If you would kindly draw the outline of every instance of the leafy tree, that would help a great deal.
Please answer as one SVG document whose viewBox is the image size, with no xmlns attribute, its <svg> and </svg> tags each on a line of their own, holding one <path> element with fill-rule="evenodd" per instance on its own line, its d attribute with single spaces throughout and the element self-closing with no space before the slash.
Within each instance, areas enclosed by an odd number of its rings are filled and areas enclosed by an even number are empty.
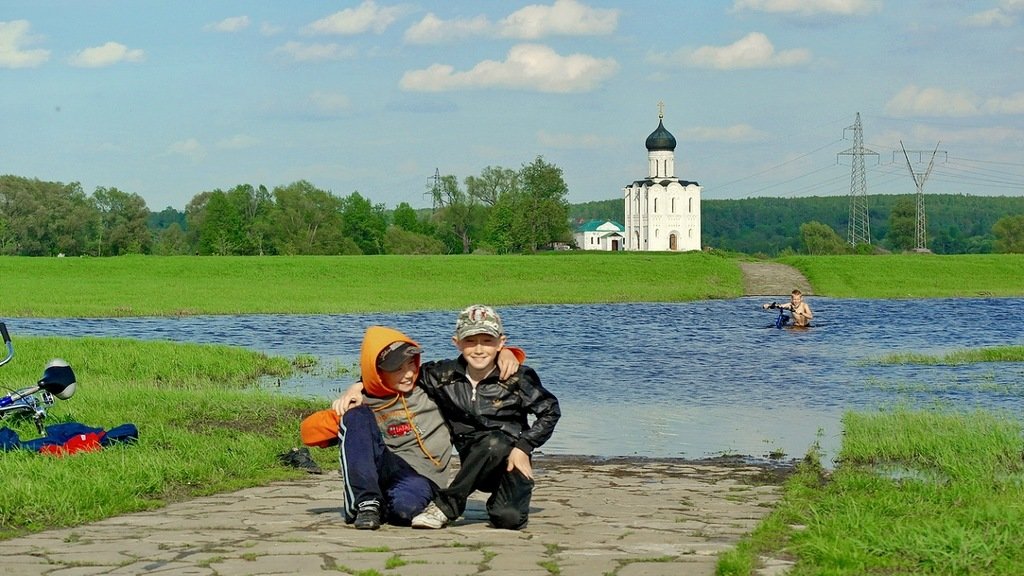
<svg viewBox="0 0 1024 576">
<path fill-rule="evenodd" d="M 518 172 L 507 168 L 489 166 L 484 168 L 479 177 L 468 176 L 465 180 L 467 194 L 484 205 L 492 207 L 496 205 L 500 197 L 506 194 L 514 194 L 520 192 L 520 176 Z"/>
<path fill-rule="evenodd" d="M 459 186 L 458 181 L 454 175 L 441 176 L 439 183 L 431 188 L 434 204 L 438 208 L 432 217 L 438 228 L 442 239 L 450 251 L 458 251 L 469 254 L 472 250 L 472 239 L 478 230 L 482 228 L 486 211 L 473 198 L 468 196 Z"/>
<path fill-rule="evenodd" d="M 244 253 L 246 238 L 242 217 L 236 205 L 232 203 L 227 194 L 219 190 L 214 190 L 210 195 L 205 207 L 205 219 L 202 226 L 199 230 L 199 253 L 205 255 L 234 255 Z"/>
<path fill-rule="evenodd" d="M 265 186 L 254 187 L 245 183 L 232 189 L 227 193 L 228 200 L 239 217 L 242 234 L 241 243 L 235 253 L 250 255 L 264 255 L 269 248 L 268 238 L 271 234 L 271 225 L 269 217 L 273 205 L 273 201 L 269 192 Z"/>
<path fill-rule="evenodd" d="M 276 253 L 293 255 L 306 254 L 360 254 L 361 250 L 352 239 L 345 237 L 342 232 L 341 200 L 328 192 L 318 189 L 306 181 L 298 181 L 287 186 L 275 188 L 272 193 L 276 204 L 270 216 L 274 233 L 272 238 Z"/>
<path fill-rule="evenodd" d="M 99 214 L 77 182 L 66 184 L 27 179 L 14 176 L 0 176 L 0 220 L 4 221 L 6 230 L 4 244 L 10 253 L 29 256 L 52 256 L 61 253 L 68 255 L 88 255 L 91 242 L 96 236 L 99 223 Z"/>
<path fill-rule="evenodd" d="M 433 237 L 404 229 L 398 226 L 389 226 L 384 237 L 384 249 L 386 254 L 443 254 L 446 250 L 444 243 Z"/>
<path fill-rule="evenodd" d="M 200 232 L 204 228 L 206 217 L 206 207 L 210 197 L 214 193 L 209 191 L 204 191 L 194 196 L 188 203 L 185 208 L 185 214 L 186 224 L 183 228 L 186 234 L 186 239 L 189 245 L 195 248 L 195 253 L 199 253 L 198 247 Z"/>
<path fill-rule="evenodd" d="M 890 246 L 897 250 L 910 250 L 916 247 L 916 205 L 912 199 L 904 197 L 898 201 L 891 211 L 889 221 L 889 230 L 887 238 Z"/>
<path fill-rule="evenodd" d="M 117 255 L 135 253 L 148 253 L 151 245 L 151 237 L 147 224 L 150 213 L 143 198 L 137 194 L 124 192 L 114 188 L 97 187 L 92 196 L 92 201 L 99 214 L 99 222 L 96 254 L 100 256 L 105 255 Z"/>
<path fill-rule="evenodd" d="M 155 233 L 167 228 L 173 223 L 177 223 L 182 230 L 187 227 L 185 213 L 168 206 L 159 212 L 150 212 L 147 221 L 148 228 Z"/>
<path fill-rule="evenodd" d="M 805 252 L 812 255 L 845 254 L 850 251 L 848 243 L 844 240 L 829 226 L 816 221 L 810 221 L 800 226 L 801 239 Z"/>
<path fill-rule="evenodd" d="M 1024 253 L 1024 213 L 1019 215 L 1007 216 L 1000 219 L 993 225 L 992 231 L 995 238 L 995 251 L 1003 253 Z"/>
<path fill-rule="evenodd" d="M 569 206 L 566 199 L 568 188 L 562 176 L 562 170 L 556 166 L 545 162 L 541 156 L 537 156 L 531 164 L 524 165 L 519 173 L 523 193 L 521 218 L 527 218 L 526 227 L 515 227 L 522 230 L 527 236 L 516 240 L 528 251 L 536 251 L 538 247 L 558 241 L 565 242 L 571 240 L 571 231 L 568 225 Z"/>
<path fill-rule="evenodd" d="M 353 240 L 364 254 L 381 254 L 384 249 L 384 236 L 387 226 L 384 204 L 374 206 L 357 192 L 354 192 L 341 200 L 341 211 L 344 235 Z"/>
<path fill-rule="evenodd" d="M 171 224 L 157 233 L 151 252 L 158 255 L 180 255 L 189 254 L 190 250 L 186 235 L 177 222 L 169 223 Z"/>
</svg>

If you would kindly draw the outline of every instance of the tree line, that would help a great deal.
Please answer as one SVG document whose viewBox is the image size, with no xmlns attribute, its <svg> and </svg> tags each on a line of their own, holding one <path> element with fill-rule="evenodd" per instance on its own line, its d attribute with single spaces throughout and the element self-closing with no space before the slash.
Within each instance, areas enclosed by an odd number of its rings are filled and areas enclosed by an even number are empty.
<svg viewBox="0 0 1024 576">
<path fill-rule="evenodd" d="M 792 253 L 817 254 L 887 251 L 900 252 L 914 249 L 916 242 L 916 196 L 911 195 L 871 195 L 867 198 L 871 245 L 852 247 L 846 242 L 850 205 L 849 196 L 789 198 L 766 197 L 730 200 L 702 200 L 702 244 L 707 247 L 754 255 L 775 256 Z M 1024 253 L 1024 196 L 1000 196 L 992 197 L 951 194 L 925 195 L 927 248 L 936 253 L 945 254 L 1008 252 Z M 570 215 L 576 225 L 592 219 L 609 219 L 624 223 L 624 206 L 621 198 L 572 205 Z"/>
<path fill-rule="evenodd" d="M 32 256 L 107 256 L 127 254 L 268 255 L 427 254 L 484 252 L 499 253 L 533 252 L 556 243 L 570 242 L 568 191 L 561 169 L 539 157 L 517 169 L 487 167 L 478 176 L 468 176 L 460 183 L 455 175 L 439 176 L 429 188 L 433 208 L 416 210 L 404 202 L 390 210 L 355 191 L 343 198 L 303 180 L 271 189 L 261 185 L 240 184 L 228 190 L 216 189 L 195 194 L 182 212 L 169 208 L 152 213 L 140 195 L 102 186 L 88 196 L 78 183 L 47 182 L 8 175 L 0 177 L 0 254 Z"/>
<path fill-rule="evenodd" d="M 303 180 L 271 189 L 247 184 L 197 193 L 181 211 L 171 208 L 152 213 L 140 195 L 100 186 L 89 196 L 78 183 L 67 184 L 0 175 L 0 255 L 53 256 L 144 254 L 255 255 L 268 254 L 383 254 L 530 253 L 560 243 L 571 244 L 571 229 L 591 219 L 624 220 L 624 207 L 621 198 L 570 205 L 561 169 L 539 157 L 517 169 L 489 167 L 460 181 L 455 175 L 438 176 L 428 188 L 433 208 L 415 209 L 405 202 L 390 210 L 355 191 L 343 198 Z M 868 195 L 871 246 L 850 247 L 845 240 L 849 216 L 849 197 L 759 198 L 702 201 L 702 242 L 705 247 L 768 257 L 791 253 L 812 254 L 912 250 L 915 244 L 916 204 L 914 195 Z M 935 194 L 925 196 L 928 249 L 941 254 L 1004 252 L 1024 252 L 1024 196 L 991 197 Z"/>
</svg>

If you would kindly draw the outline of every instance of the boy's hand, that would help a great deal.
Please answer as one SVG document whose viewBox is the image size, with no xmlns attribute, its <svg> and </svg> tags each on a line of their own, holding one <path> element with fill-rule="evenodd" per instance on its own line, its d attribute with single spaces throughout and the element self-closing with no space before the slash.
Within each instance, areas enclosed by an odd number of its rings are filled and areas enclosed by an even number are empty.
<svg viewBox="0 0 1024 576">
<path fill-rule="evenodd" d="M 529 456 L 522 450 L 516 447 L 512 449 L 508 459 L 507 471 L 510 472 L 517 468 L 527 479 L 533 480 L 532 467 Z"/>
<path fill-rule="evenodd" d="M 363 387 L 361 382 L 357 382 L 349 387 L 341 397 L 332 402 L 332 407 L 339 416 L 343 415 L 349 409 L 362 404 L 363 398 L 362 391 Z"/>
<path fill-rule="evenodd" d="M 499 352 L 497 359 L 497 364 L 500 373 L 498 377 L 502 380 L 505 380 L 516 373 L 520 366 L 520 364 L 514 353 L 503 347 Z"/>
</svg>

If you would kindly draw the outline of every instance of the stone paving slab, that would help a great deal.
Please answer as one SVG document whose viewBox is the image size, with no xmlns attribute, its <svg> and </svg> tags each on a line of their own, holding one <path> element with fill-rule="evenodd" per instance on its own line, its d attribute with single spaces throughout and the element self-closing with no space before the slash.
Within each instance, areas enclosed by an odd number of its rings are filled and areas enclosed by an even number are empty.
<svg viewBox="0 0 1024 576">
<path fill-rule="evenodd" d="M 782 492 L 778 482 L 767 484 L 765 467 L 741 464 L 712 464 L 659 460 L 597 460 L 538 456 L 535 465 L 537 480 L 528 528 L 519 532 L 489 528 L 484 507 L 485 494 L 475 493 L 464 517 L 442 531 L 386 526 L 377 531 L 360 531 L 344 524 L 341 515 L 342 481 L 336 472 L 173 504 L 158 510 L 124 515 L 73 528 L 54 530 L 4 541 L 0 557 L 5 573 L 29 576 L 81 576 L 154 574 L 212 576 L 247 576 L 287 574 L 351 574 L 372 570 L 388 576 L 535 575 L 713 575 L 718 554 L 730 548 L 768 513 Z M 763 574 L 783 574 L 787 565 L 773 560 Z"/>
</svg>

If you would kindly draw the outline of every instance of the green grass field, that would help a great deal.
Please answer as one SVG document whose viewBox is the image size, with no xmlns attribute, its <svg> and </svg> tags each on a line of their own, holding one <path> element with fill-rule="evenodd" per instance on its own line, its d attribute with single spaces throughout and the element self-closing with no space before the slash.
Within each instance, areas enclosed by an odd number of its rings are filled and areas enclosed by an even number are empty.
<svg viewBox="0 0 1024 576">
<path fill-rule="evenodd" d="M 107 258 L 34 258 L 0 257 L 0 317 L 82 317 L 258 313 L 342 313 L 458 309 L 477 301 L 497 305 L 609 303 L 642 301 L 671 302 L 740 297 L 744 291 L 738 258 L 714 253 L 561 253 L 524 256 L 160 257 L 138 256 Z M 801 270 L 813 286 L 816 295 L 843 298 L 899 298 L 1024 296 L 1024 255 L 989 255 L 795 256 L 779 260 Z"/>
<path fill-rule="evenodd" d="M 930 298 L 953 297 L 1007 297 L 1024 295 L 1024 254 L 942 255 L 917 254 L 857 256 L 795 256 L 780 258 L 780 262 L 794 266 L 802 272 L 814 288 L 815 294 L 841 298 Z"/>
<path fill-rule="evenodd" d="M 18 450 L 0 454 L 0 538 L 60 526 L 71 526 L 123 513 L 158 507 L 177 500 L 237 489 L 295 476 L 296 472 L 278 465 L 275 455 L 296 445 L 300 418 L 321 407 L 322 401 L 286 397 L 255 387 L 260 377 L 280 377 L 293 372 L 289 361 L 231 347 L 88 338 L 38 338 L 14 336 L 16 357 L 0 371 L 0 383 L 6 390 L 34 384 L 48 359 L 58 354 L 71 360 L 80 386 L 72 399 L 56 401 L 48 410 L 47 425 L 71 420 L 106 430 L 125 423 L 135 424 L 140 431 L 137 444 L 112 446 L 95 453 L 59 458 Z M 2 421 L 25 441 L 39 436 L 32 422 L 12 416 Z M 335 455 L 321 452 L 318 456 L 330 460 Z"/>
<path fill-rule="evenodd" d="M 672 254 L 560 253 L 536 256 L 346 256 L 324 257 L 198 257 L 32 258 L 0 257 L 0 317 L 81 317 L 257 313 L 341 313 L 426 310 L 455 310 L 477 302 L 500 305 L 650 301 L 680 301 L 736 297 L 742 294 L 742 277 L 734 259 L 701 253 Z"/>
</svg>

